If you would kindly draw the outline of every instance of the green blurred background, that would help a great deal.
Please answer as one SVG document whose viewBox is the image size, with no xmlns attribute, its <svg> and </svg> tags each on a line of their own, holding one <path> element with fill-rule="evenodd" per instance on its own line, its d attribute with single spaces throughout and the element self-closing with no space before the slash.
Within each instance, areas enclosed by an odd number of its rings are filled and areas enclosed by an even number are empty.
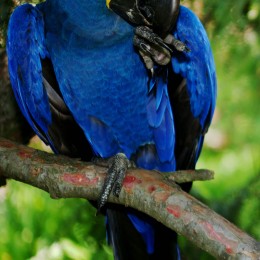
<svg viewBox="0 0 260 260">
<path fill-rule="evenodd" d="M 215 0 L 195 1 L 182 1 L 182 4 L 190 7 L 200 18 L 207 29 L 214 53 L 218 78 L 218 96 L 217 107 L 213 122 L 207 137 L 197 168 L 208 168 L 215 171 L 215 181 L 195 183 L 193 187 L 192 194 L 257 239 L 260 240 L 260 110 L 260 0 L 234 0 L 219 1 Z M 104 218 L 100 216 L 95 217 L 95 211 L 85 200 L 75 199 L 68 199 L 52 200 L 46 193 L 21 183 L 9 181 L 7 187 L 0 189 L 0 260 L 16 259 L 112 259 L 112 252 L 106 244 L 105 235 Z M 7 18 L 13 6 L 20 1 L 0 0 L 0 47 L 4 47 L 4 38 L 7 22 Z M 204 259 L 214 259 L 198 249 L 181 237 L 180 244 L 185 259 Z"/>
</svg>

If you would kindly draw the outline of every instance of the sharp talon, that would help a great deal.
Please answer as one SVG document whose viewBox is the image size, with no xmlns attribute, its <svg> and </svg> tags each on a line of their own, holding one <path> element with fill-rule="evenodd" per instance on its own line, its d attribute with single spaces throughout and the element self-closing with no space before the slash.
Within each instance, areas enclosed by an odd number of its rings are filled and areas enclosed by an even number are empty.
<svg viewBox="0 0 260 260">
<path fill-rule="evenodd" d="M 153 70 L 154 64 L 151 58 L 147 56 L 145 57 L 143 57 L 144 62 L 147 69 L 149 70 Z"/>
<path fill-rule="evenodd" d="M 152 57 L 147 56 L 144 52 L 140 51 L 139 52 L 140 56 L 142 57 L 146 68 L 148 71 L 149 76 L 152 78 L 154 77 L 154 63 L 152 59 L 150 58 Z M 134 165 L 132 166 L 131 164 L 131 167 L 137 167 Z"/>
<path fill-rule="evenodd" d="M 153 54 L 150 49 L 151 48 L 147 46 L 150 46 L 146 44 L 144 40 L 136 36 L 134 36 L 133 42 L 134 46 L 136 46 L 139 50 L 140 51 L 147 53 L 152 56 L 153 56 Z"/>
<path fill-rule="evenodd" d="M 158 37 L 155 37 L 154 39 L 157 44 L 161 46 L 161 47 L 167 49 L 171 54 L 173 52 L 171 48 L 165 43 L 164 43 L 162 39 Z"/>
<path fill-rule="evenodd" d="M 154 68 L 152 68 L 148 71 L 150 71 L 150 74 L 153 79 L 154 75 Z"/>
<path fill-rule="evenodd" d="M 176 49 L 177 50 L 181 52 L 190 52 L 190 49 L 183 43 L 177 40 L 175 40 L 174 46 Z"/>
<path fill-rule="evenodd" d="M 143 51 L 151 55 L 152 57 L 153 55 L 152 51 L 151 53 L 149 46 L 148 48 L 149 45 L 144 44 L 146 43 L 141 43 L 141 45 L 140 46 Z"/>
<path fill-rule="evenodd" d="M 177 51 L 184 52 L 190 52 L 191 50 L 182 42 L 173 37 L 170 33 L 169 35 L 166 36 L 164 40 L 165 43 L 174 47 Z"/>
</svg>

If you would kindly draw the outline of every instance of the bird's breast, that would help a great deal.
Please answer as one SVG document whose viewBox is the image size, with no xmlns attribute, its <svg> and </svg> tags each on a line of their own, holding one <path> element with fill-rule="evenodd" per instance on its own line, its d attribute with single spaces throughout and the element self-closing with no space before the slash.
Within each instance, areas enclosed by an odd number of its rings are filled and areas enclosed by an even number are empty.
<svg viewBox="0 0 260 260">
<path fill-rule="evenodd" d="M 148 79 L 147 73 L 137 53 L 134 51 L 131 38 L 126 38 L 123 40 L 108 44 L 102 47 L 101 45 L 91 49 L 86 46 L 78 47 L 71 45 L 61 47 L 54 44 L 51 47 L 51 54 L 57 78 L 65 101 L 77 121 L 83 129 L 95 151 L 105 157 L 113 155 L 110 153 L 123 152 L 129 156 L 137 150 L 139 146 L 152 142 L 152 131 L 148 123 L 147 116 L 148 88 L 147 89 Z"/>
</svg>

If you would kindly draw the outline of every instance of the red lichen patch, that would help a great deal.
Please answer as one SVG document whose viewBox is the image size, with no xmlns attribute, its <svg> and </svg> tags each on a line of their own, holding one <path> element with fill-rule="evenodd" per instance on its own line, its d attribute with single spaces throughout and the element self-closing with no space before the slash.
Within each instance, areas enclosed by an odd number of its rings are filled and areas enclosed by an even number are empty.
<svg viewBox="0 0 260 260">
<path fill-rule="evenodd" d="M 70 183 L 74 185 L 81 186 L 85 186 L 94 185 L 98 182 L 99 178 L 98 177 L 92 178 L 92 179 L 88 177 L 84 174 L 80 173 L 73 174 L 69 173 L 64 173 L 62 177 L 63 181 Z"/>
<path fill-rule="evenodd" d="M 155 191 L 156 189 L 157 188 L 153 185 L 152 185 L 148 187 L 148 192 L 151 193 Z"/>
<path fill-rule="evenodd" d="M 205 222 L 204 225 L 208 233 L 209 237 L 215 240 L 222 241 L 222 236 L 217 232 L 215 230 L 211 224 L 207 222 Z"/>
<path fill-rule="evenodd" d="M 169 213 L 175 217 L 178 218 L 180 218 L 181 214 L 181 208 L 178 206 L 171 205 L 166 208 L 166 209 L 168 212 Z"/>
<path fill-rule="evenodd" d="M 123 186 L 128 192 L 133 189 L 133 187 L 137 184 L 143 183 L 142 182 L 142 180 L 132 175 L 128 175 L 124 178 L 123 185 Z"/>
<path fill-rule="evenodd" d="M 218 233 L 211 224 L 207 222 L 203 222 L 203 226 L 205 227 L 205 231 L 206 230 L 209 237 L 210 238 L 213 240 L 217 241 L 224 245 L 226 249 L 226 252 L 231 255 L 234 254 L 234 248 L 235 250 L 237 246 L 237 242 L 234 241 L 229 239 L 223 234 L 222 235 L 219 231 Z"/>
<path fill-rule="evenodd" d="M 18 156 L 23 159 L 28 159 L 32 157 L 32 154 L 29 153 L 24 151 L 19 151 Z"/>
<path fill-rule="evenodd" d="M 233 254 L 233 252 L 232 248 L 228 245 L 226 247 L 226 252 L 229 254 Z"/>
<path fill-rule="evenodd" d="M 10 142 L 7 140 L 1 140 L 0 145 L 1 146 L 7 148 L 12 148 L 16 146 L 11 142 Z"/>
</svg>

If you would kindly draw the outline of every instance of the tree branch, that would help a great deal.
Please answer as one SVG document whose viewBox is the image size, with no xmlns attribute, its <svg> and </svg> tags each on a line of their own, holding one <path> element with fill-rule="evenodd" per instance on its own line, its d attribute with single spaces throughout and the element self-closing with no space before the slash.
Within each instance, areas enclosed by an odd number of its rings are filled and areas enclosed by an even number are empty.
<svg viewBox="0 0 260 260">
<path fill-rule="evenodd" d="M 185 170 L 172 172 L 160 172 L 160 174 L 164 176 L 164 178 L 170 182 L 182 183 L 189 182 L 197 181 L 198 180 L 203 181 L 210 180 L 214 179 L 214 172 L 206 169 L 200 169 L 198 170 Z"/>
<path fill-rule="evenodd" d="M 258 242 L 251 237 L 239 229 L 222 217 L 194 198 L 180 189 L 178 185 L 168 181 L 162 175 L 154 171 L 149 171 L 138 169 L 132 169 L 128 171 L 119 199 L 111 195 L 108 202 L 122 204 L 137 209 L 153 217 L 171 229 L 184 236 L 199 247 L 218 258 L 225 259 L 260 259 L 260 246 Z M 29 148 L 0 138 L 0 175 L 26 183 L 49 192 L 52 198 L 83 198 L 91 200 L 97 200 L 103 184 L 106 172 L 106 168 L 83 162 L 63 156 L 57 156 Z"/>
</svg>

